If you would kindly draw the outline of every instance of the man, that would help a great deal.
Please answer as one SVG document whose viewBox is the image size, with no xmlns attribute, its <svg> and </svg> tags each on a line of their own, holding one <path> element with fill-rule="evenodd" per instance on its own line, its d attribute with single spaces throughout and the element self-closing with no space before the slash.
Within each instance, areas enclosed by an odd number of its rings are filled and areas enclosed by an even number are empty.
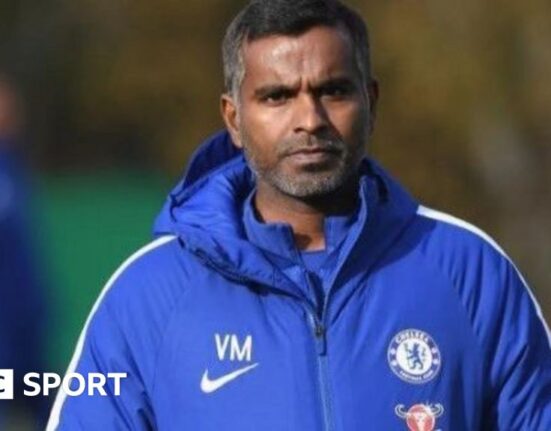
<svg viewBox="0 0 551 431">
<path fill-rule="evenodd" d="M 52 412 L 48 429 L 76 430 L 123 429 L 195 430 L 519 430 L 551 430 L 551 353 L 548 335 L 540 310 L 513 264 L 485 234 L 469 224 L 419 205 L 381 168 L 363 155 L 374 124 L 378 90 L 370 69 L 367 35 L 362 18 L 339 2 L 326 0 L 255 0 L 244 8 L 229 26 L 223 45 L 226 90 L 220 105 L 227 130 L 204 143 L 189 164 L 185 177 L 170 196 L 154 227 L 159 238 L 126 261 L 104 288 L 84 328 L 68 372 L 127 372 L 117 397 L 112 383 L 104 396 L 69 397 L 61 393 Z"/>
</svg>

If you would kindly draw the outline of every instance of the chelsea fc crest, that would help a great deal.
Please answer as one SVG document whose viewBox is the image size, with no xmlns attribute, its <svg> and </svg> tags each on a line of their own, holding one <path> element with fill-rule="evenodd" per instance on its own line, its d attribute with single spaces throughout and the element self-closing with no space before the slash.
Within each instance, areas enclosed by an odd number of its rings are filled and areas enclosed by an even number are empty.
<svg viewBox="0 0 551 431">
<path fill-rule="evenodd" d="M 434 378 L 439 372 L 441 365 L 441 355 L 438 347 L 430 335 L 420 330 L 414 329 L 408 329 L 400 332 L 394 336 L 389 346 L 387 356 L 390 367 L 395 374 L 401 379 L 409 383 L 418 384 L 426 383 Z"/>
</svg>

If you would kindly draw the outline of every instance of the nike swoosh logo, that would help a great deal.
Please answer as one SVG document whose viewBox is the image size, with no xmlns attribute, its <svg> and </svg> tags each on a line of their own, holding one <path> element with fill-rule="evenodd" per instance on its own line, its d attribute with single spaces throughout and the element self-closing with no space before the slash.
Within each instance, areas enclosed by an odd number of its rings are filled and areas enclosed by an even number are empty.
<svg viewBox="0 0 551 431">
<path fill-rule="evenodd" d="M 225 385 L 230 382 L 253 369 L 259 365 L 259 363 L 256 363 L 237 370 L 213 380 L 210 379 L 208 375 L 208 368 L 204 373 L 202 377 L 200 385 L 201 389 L 204 393 L 211 393 L 219 389 Z"/>
</svg>

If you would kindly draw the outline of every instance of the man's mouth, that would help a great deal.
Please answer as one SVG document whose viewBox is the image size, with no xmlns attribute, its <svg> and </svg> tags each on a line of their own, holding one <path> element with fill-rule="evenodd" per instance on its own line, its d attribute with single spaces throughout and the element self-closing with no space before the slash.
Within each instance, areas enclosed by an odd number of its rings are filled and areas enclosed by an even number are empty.
<svg viewBox="0 0 551 431">
<path fill-rule="evenodd" d="M 342 152 L 334 148 L 314 147 L 309 147 L 307 148 L 302 148 L 291 151 L 287 156 L 296 163 L 301 164 L 315 164 L 327 162 L 336 157 Z"/>
<path fill-rule="evenodd" d="M 323 147 L 309 147 L 305 148 L 302 148 L 294 150 L 289 155 L 304 154 L 306 155 L 311 154 L 326 153 L 337 154 L 341 151 L 336 150 L 338 149 Z"/>
</svg>

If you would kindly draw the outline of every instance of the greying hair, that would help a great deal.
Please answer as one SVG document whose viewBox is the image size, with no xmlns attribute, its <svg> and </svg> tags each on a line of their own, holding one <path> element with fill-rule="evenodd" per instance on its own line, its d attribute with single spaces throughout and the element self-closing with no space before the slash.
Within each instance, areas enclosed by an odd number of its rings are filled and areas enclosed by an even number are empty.
<svg viewBox="0 0 551 431">
<path fill-rule="evenodd" d="M 243 56 L 243 48 L 244 42 L 249 42 L 272 35 L 300 35 L 315 26 L 321 25 L 344 28 L 350 37 L 353 47 L 356 65 L 365 84 L 371 80 L 371 68 L 368 32 L 364 21 L 358 13 L 336 0 L 251 0 L 248 5 L 237 14 L 228 27 L 222 44 L 225 90 L 235 100 L 239 100 L 239 91 L 245 75 L 245 70 Z"/>
</svg>

